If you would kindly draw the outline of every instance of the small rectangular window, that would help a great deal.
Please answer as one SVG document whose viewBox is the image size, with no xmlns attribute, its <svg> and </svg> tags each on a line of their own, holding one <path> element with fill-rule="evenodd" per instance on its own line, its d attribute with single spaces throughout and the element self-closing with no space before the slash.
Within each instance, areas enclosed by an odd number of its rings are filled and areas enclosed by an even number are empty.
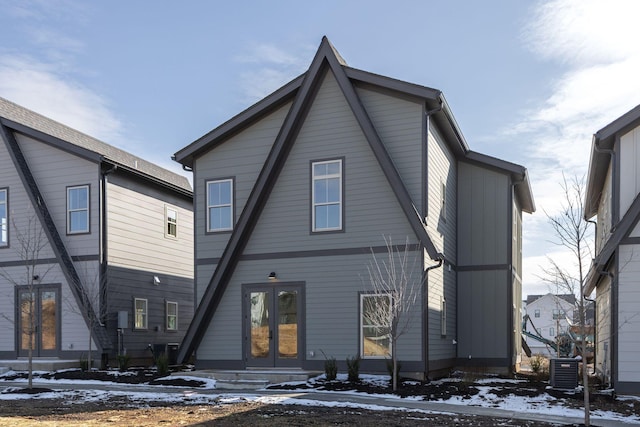
<svg viewBox="0 0 640 427">
<path fill-rule="evenodd" d="M 233 229 L 233 179 L 222 179 L 224 180 L 209 181 L 206 186 L 207 196 L 207 232 L 229 231 Z"/>
<path fill-rule="evenodd" d="M 178 303 L 174 302 L 166 301 L 166 329 L 170 331 L 178 331 Z"/>
<path fill-rule="evenodd" d="M 391 314 L 391 296 L 388 294 L 362 294 L 360 300 L 360 322 L 361 332 L 360 353 L 363 358 L 384 358 L 391 357 L 391 341 L 390 336 Z"/>
<path fill-rule="evenodd" d="M 534 312 L 534 316 L 535 318 L 539 318 L 540 316 L 540 309 L 535 309 Z"/>
<path fill-rule="evenodd" d="M 549 336 L 553 336 L 551 337 L 555 336 L 555 329 L 554 327 L 550 327 L 549 330 Z"/>
<path fill-rule="evenodd" d="M 0 189 L 0 247 L 8 246 L 8 235 L 9 231 L 8 216 L 8 189 Z"/>
<path fill-rule="evenodd" d="M 67 233 L 70 234 L 89 233 L 89 185 L 81 185 L 83 186 L 69 187 L 67 189 Z"/>
<path fill-rule="evenodd" d="M 312 163 L 312 232 L 342 230 L 342 160 L 321 161 Z"/>
<path fill-rule="evenodd" d="M 135 320 L 135 329 L 148 329 L 148 321 L 147 300 L 145 299 L 135 298 L 134 302 Z"/>
<path fill-rule="evenodd" d="M 178 214 L 176 210 L 165 205 L 165 216 L 166 220 L 165 235 L 167 237 L 177 237 L 177 228 Z"/>
</svg>

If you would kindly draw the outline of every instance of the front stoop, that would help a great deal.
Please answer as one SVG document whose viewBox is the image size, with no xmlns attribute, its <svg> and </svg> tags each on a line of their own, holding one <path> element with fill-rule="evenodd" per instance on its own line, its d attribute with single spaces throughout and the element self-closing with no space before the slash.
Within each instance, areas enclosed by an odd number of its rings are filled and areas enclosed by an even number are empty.
<svg viewBox="0 0 640 427">
<path fill-rule="evenodd" d="M 264 388 L 270 384 L 274 384 L 288 382 L 305 382 L 310 378 L 321 374 L 323 372 L 317 371 L 289 370 L 265 370 L 253 369 L 251 370 L 202 370 L 190 372 L 188 375 L 198 377 L 215 379 L 216 383 L 216 389 L 242 390 L 256 390 Z"/>
</svg>

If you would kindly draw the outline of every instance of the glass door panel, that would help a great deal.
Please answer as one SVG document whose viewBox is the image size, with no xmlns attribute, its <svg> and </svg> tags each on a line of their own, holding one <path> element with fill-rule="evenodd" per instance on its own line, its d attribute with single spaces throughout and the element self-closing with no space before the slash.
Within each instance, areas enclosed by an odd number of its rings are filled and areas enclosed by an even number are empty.
<svg viewBox="0 0 640 427">
<path fill-rule="evenodd" d="M 267 359 L 272 357 L 271 347 L 271 338 L 272 334 L 270 326 L 269 305 L 270 305 L 269 296 L 269 292 L 265 291 L 258 292 L 250 292 L 250 351 L 252 359 Z"/>
<path fill-rule="evenodd" d="M 298 359 L 298 322 L 297 305 L 298 291 L 278 291 L 278 357 L 282 359 Z"/>
<path fill-rule="evenodd" d="M 31 292 L 21 291 L 19 295 L 20 313 L 19 312 L 20 320 L 19 318 L 20 324 L 19 330 L 20 336 L 20 350 L 25 352 L 29 350 L 30 346 L 29 342 L 31 341 L 31 350 L 35 349 L 35 311 L 35 295 Z"/>
<path fill-rule="evenodd" d="M 40 346 L 41 350 L 56 350 L 57 344 L 57 322 L 56 291 L 42 291 L 40 295 Z"/>
</svg>

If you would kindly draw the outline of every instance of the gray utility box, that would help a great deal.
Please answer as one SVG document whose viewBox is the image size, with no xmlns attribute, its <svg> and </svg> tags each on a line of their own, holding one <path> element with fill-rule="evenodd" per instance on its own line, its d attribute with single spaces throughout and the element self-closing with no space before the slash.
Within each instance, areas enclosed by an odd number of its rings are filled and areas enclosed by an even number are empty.
<svg viewBox="0 0 640 427">
<path fill-rule="evenodd" d="M 550 383 L 553 388 L 564 389 L 575 389 L 578 385 L 578 369 L 579 361 L 575 359 L 566 359 L 568 358 L 560 359 L 550 359 Z"/>
</svg>

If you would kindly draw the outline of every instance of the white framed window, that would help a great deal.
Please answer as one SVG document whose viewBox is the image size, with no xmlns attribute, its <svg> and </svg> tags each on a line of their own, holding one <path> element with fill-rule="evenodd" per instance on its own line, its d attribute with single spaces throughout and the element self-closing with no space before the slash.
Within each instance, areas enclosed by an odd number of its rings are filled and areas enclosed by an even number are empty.
<svg viewBox="0 0 640 427">
<path fill-rule="evenodd" d="M 166 301 L 166 330 L 173 331 L 178 331 L 178 303 L 176 302 Z"/>
<path fill-rule="evenodd" d="M 566 315 L 565 311 L 561 309 L 553 309 L 552 312 L 553 320 L 564 319 Z"/>
<path fill-rule="evenodd" d="M 342 230 L 343 222 L 342 201 L 343 197 L 342 182 L 342 159 L 312 162 L 312 232 Z"/>
<path fill-rule="evenodd" d="M 445 298 L 441 296 L 441 336 L 445 337 L 447 334 L 447 313 L 446 298 Z"/>
<path fill-rule="evenodd" d="M 224 179 L 220 180 L 209 181 L 206 183 L 207 201 L 207 232 L 229 231 L 233 229 L 233 179 Z"/>
<path fill-rule="evenodd" d="M 555 329 L 554 327 L 550 327 L 549 330 L 549 336 L 553 337 L 554 335 L 555 337 Z"/>
<path fill-rule="evenodd" d="M 0 189 L 0 247 L 8 246 L 9 221 L 8 212 L 8 189 Z"/>
<path fill-rule="evenodd" d="M 534 317 L 536 318 L 540 318 L 540 309 L 535 309 L 534 312 Z"/>
<path fill-rule="evenodd" d="M 135 316 L 134 329 L 148 329 L 148 304 L 147 299 L 135 298 L 134 301 L 134 310 Z"/>
<path fill-rule="evenodd" d="M 165 231 L 165 237 L 169 237 L 176 238 L 177 236 L 178 213 L 177 210 L 168 206 L 165 206 L 165 216 L 166 220 Z"/>
<path fill-rule="evenodd" d="M 89 233 L 90 228 L 89 219 L 89 185 L 83 185 L 81 186 L 67 187 L 67 234 L 74 234 Z"/>
<path fill-rule="evenodd" d="M 391 319 L 391 295 L 387 294 L 360 294 L 360 353 L 363 358 L 387 358 L 392 356 L 390 331 Z"/>
</svg>

